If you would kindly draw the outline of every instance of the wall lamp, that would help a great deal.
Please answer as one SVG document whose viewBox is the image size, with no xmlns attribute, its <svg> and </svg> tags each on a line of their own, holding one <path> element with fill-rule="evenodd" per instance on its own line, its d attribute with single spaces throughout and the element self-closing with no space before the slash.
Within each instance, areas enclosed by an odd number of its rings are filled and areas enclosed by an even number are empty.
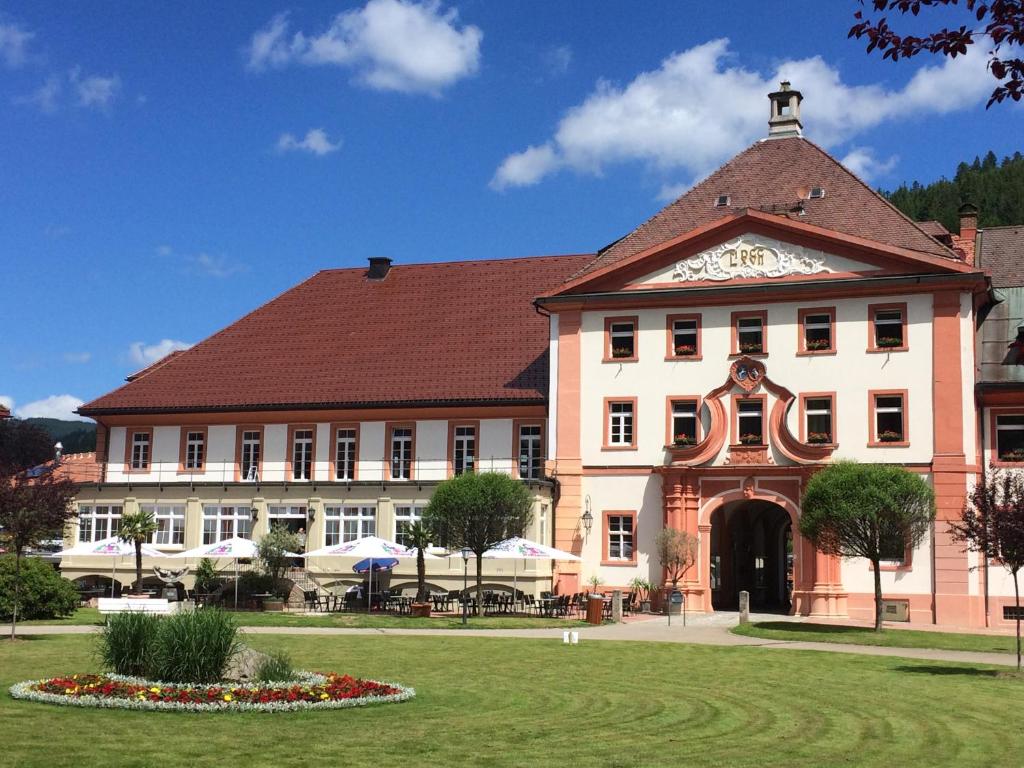
<svg viewBox="0 0 1024 768">
<path fill-rule="evenodd" d="M 314 503 L 309 503 L 307 507 L 307 519 L 309 523 L 313 523 L 316 518 L 316 511 Z"/>
<path fill-rule="evenodd" d="M 585 510 L 582 519 L 583 527 L 586 535 L 588 538 L 593 525 L 594 517 L 592 513 L 591 497 L 588 493 L 585 498 Z"/>
</svg>

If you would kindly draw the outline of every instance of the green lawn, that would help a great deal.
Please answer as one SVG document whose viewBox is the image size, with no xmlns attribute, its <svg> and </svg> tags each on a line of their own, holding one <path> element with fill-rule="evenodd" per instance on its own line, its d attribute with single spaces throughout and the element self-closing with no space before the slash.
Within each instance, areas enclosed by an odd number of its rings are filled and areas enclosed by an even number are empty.
<svg viewBox="0 0 1024 768">
<path fill-rule="evenodd" d="M 73 709 L 11 700 L 5 690 L 17 680 L 96 669 L 90 636 L 50 636 L 0 644 L 0 742 L 5 766 L 195 766 L 199 765 L 308 766 L 701 766 L 815 768 L 822 766 L 964 765 L 1019 765 L 1024 736 L 1009 714 L 1024 708 L 1024 681 L 990 669 L 885 657 L 663 643 L 587 642 L 572 648 L 554 640 L 521 640 L 504 638 L 377 636 L 328 637 L 268 635 L 249 638 L 256 648 L 289 650 L 297 663 L 310 669 L 339 671 L 414 685 L 419 695 L 411 702 L 359 710 L 271 715 L 151 713 Z"/>
<path fill-rule="evenodd" d="M 370 615 L 358 613 L 307 615 L 272 612 L 254 612 L 240 611 L 235 614 L 239 626 L 282 627 L 340 627 L 373 628 L 462 629 L 461 617 L 448 616 L 425 618 L 376 614 Z M 583 621 L 528 617 L 487 616 L 483 617 L 470 617 L 466 629 L 510 629 L 587 626 Z M 19 624 L 27 625 L 100 625 L 104 619 L 96 608 L 79 608 L 72 617 L 56 620 L 25 621 Z"/>
<path fill-rule="evenodd" d="M 809 623 L 783 622 L 757 622 L 732 628 L 735 634 L 776 640 L 839 643 L 907 648 L 923 648 L 945 650 L 984 652 L 1017 653 L 1015 636 L 966 634 L 898 629 L 888 629 L 878 633 L 869 628 Z"/>
</svg>

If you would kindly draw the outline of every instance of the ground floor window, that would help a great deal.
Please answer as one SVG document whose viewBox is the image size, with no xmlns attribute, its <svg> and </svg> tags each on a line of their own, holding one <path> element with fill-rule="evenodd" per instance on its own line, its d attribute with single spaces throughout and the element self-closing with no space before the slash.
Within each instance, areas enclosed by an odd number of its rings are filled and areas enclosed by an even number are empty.
<svg viewBox="0 0 1024 768">
<path fill-rule="evenodd" d="M 247 506 L 230 506 L 210 505 L 204 507 L 203 516 L 203 544 L 210 544 L 235 537 L 250 539 L 252 530 L 252 515 L 251 508 Z"/>
<path fill-rule="evenodd" d="M 368 536 L 376 535 L 376 508 L 372 506 L 327 506 L 325 510 L 325 546 L 331 546 L 351 541 Z"/>
<path fill-rule="evenodd" d="M 605 514 L 606 526 L 606 555 L 605 560 L 615 562 L 634 562 L 635 513 L 629 512 L 610 512 Z"/>
<path fill-rule="evenodd" d="M 407 547 L 411 546 L 411 542 L 408 538 L 408 533 L 411 526 L 415 523 L 421 521 L 422 518 L 423 506 L 401 505 L 395 507 L 395 541 L 400 544 Z"/>
<path fill-rule="evenodd" d="M 79 542 L 89 542 L 100 541 L 116 534 L 120 527 L 122 509 L 121 505 L 78 505 Z"/>
<path fill-rule="evenodd" d="M 997 456 L 1000 461 L 1013 462 L 1024 462 L 1024 414 L 1003 414 L 996 417 L 996 438 Z"/>
<path fill-rule="evenodd" d="M 148 512 L 153 515 L 158 529 L 151 535 L 151 544 L 159 546 L 184 545 L 185 511 L 184 505 L 144 505 L 140 507 L 143 512 Z"/>
<path fill-rule="evenodd" d="M 283 527 L 293 533 L 305 533 L 307 517 L 307 508 L 303 505 L 270 505 L 268 509 L 268 528 Z"/>
</svg>

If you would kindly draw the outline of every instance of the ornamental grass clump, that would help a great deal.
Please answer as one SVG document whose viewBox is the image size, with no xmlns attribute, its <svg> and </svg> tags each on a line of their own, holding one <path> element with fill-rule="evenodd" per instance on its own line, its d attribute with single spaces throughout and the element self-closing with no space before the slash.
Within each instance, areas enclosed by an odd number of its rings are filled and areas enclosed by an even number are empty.
<svg viewBox="0 0 1024 768">
<path fill-rule="evenodd" d="M 285 651 L 274 651 L 266 655 L 258 665 L 255 674 L 255 680 L 260 682 L 269 683 L 294 680 L 297 674 L 293 667 L 291 656 Z"/>
<path fill-rule="evenodd" d="M 185 611 L 162 618 L 155 639 L 153 650 L 153 666 L 146 678 L 178 683 L 212 683 L 221 680 L 230 662 L 239 650 L 236 625 L 232 616 L 220 609 L 209 609 Z"/>
<path fill-rule="evenodd" d="M 121 675 L 134 676 L 147 676 L 152 667 L 154 641 L 160 625 L 160 617 L 142 612 L 129 611 L 108 617 L 102 628 L 99 638 L 98 656 L 103 666 Z"/>
</svg>

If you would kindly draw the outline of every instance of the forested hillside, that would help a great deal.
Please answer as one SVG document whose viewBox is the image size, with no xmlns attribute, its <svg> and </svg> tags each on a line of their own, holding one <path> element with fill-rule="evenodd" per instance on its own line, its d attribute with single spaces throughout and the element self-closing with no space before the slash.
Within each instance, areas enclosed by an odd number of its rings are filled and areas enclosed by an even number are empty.
<svg viewBox="0 0 1024 768">
<path fill-rule="evenodd" d="M 96 444 L 96 425 L 91 422 L 74 421 L 46 418 L 31 418 L 26 420 L 44 429 L 54 440 L 62 443 L 65 453 L 76 453 L 94 451 Z"/>
<path fill-rule="evenodd" d="M 975 158 L 973 163 L 960 163 L 952 180 L 944 178 L 926 185 L 915 182 L 909 186 L 903 185 L 894 191 L 882 193 L 898 208 L 915 220 L 939 220 L 949 231 L 958 232 L 957 208 L 964 202 L 970 202 L 979 207 L 979 227 L 988 227 L 1024 223 L 1024 156 L 1019 152 L 1000 161 L 991 151 L 983 158 Z"/>
</svg>

